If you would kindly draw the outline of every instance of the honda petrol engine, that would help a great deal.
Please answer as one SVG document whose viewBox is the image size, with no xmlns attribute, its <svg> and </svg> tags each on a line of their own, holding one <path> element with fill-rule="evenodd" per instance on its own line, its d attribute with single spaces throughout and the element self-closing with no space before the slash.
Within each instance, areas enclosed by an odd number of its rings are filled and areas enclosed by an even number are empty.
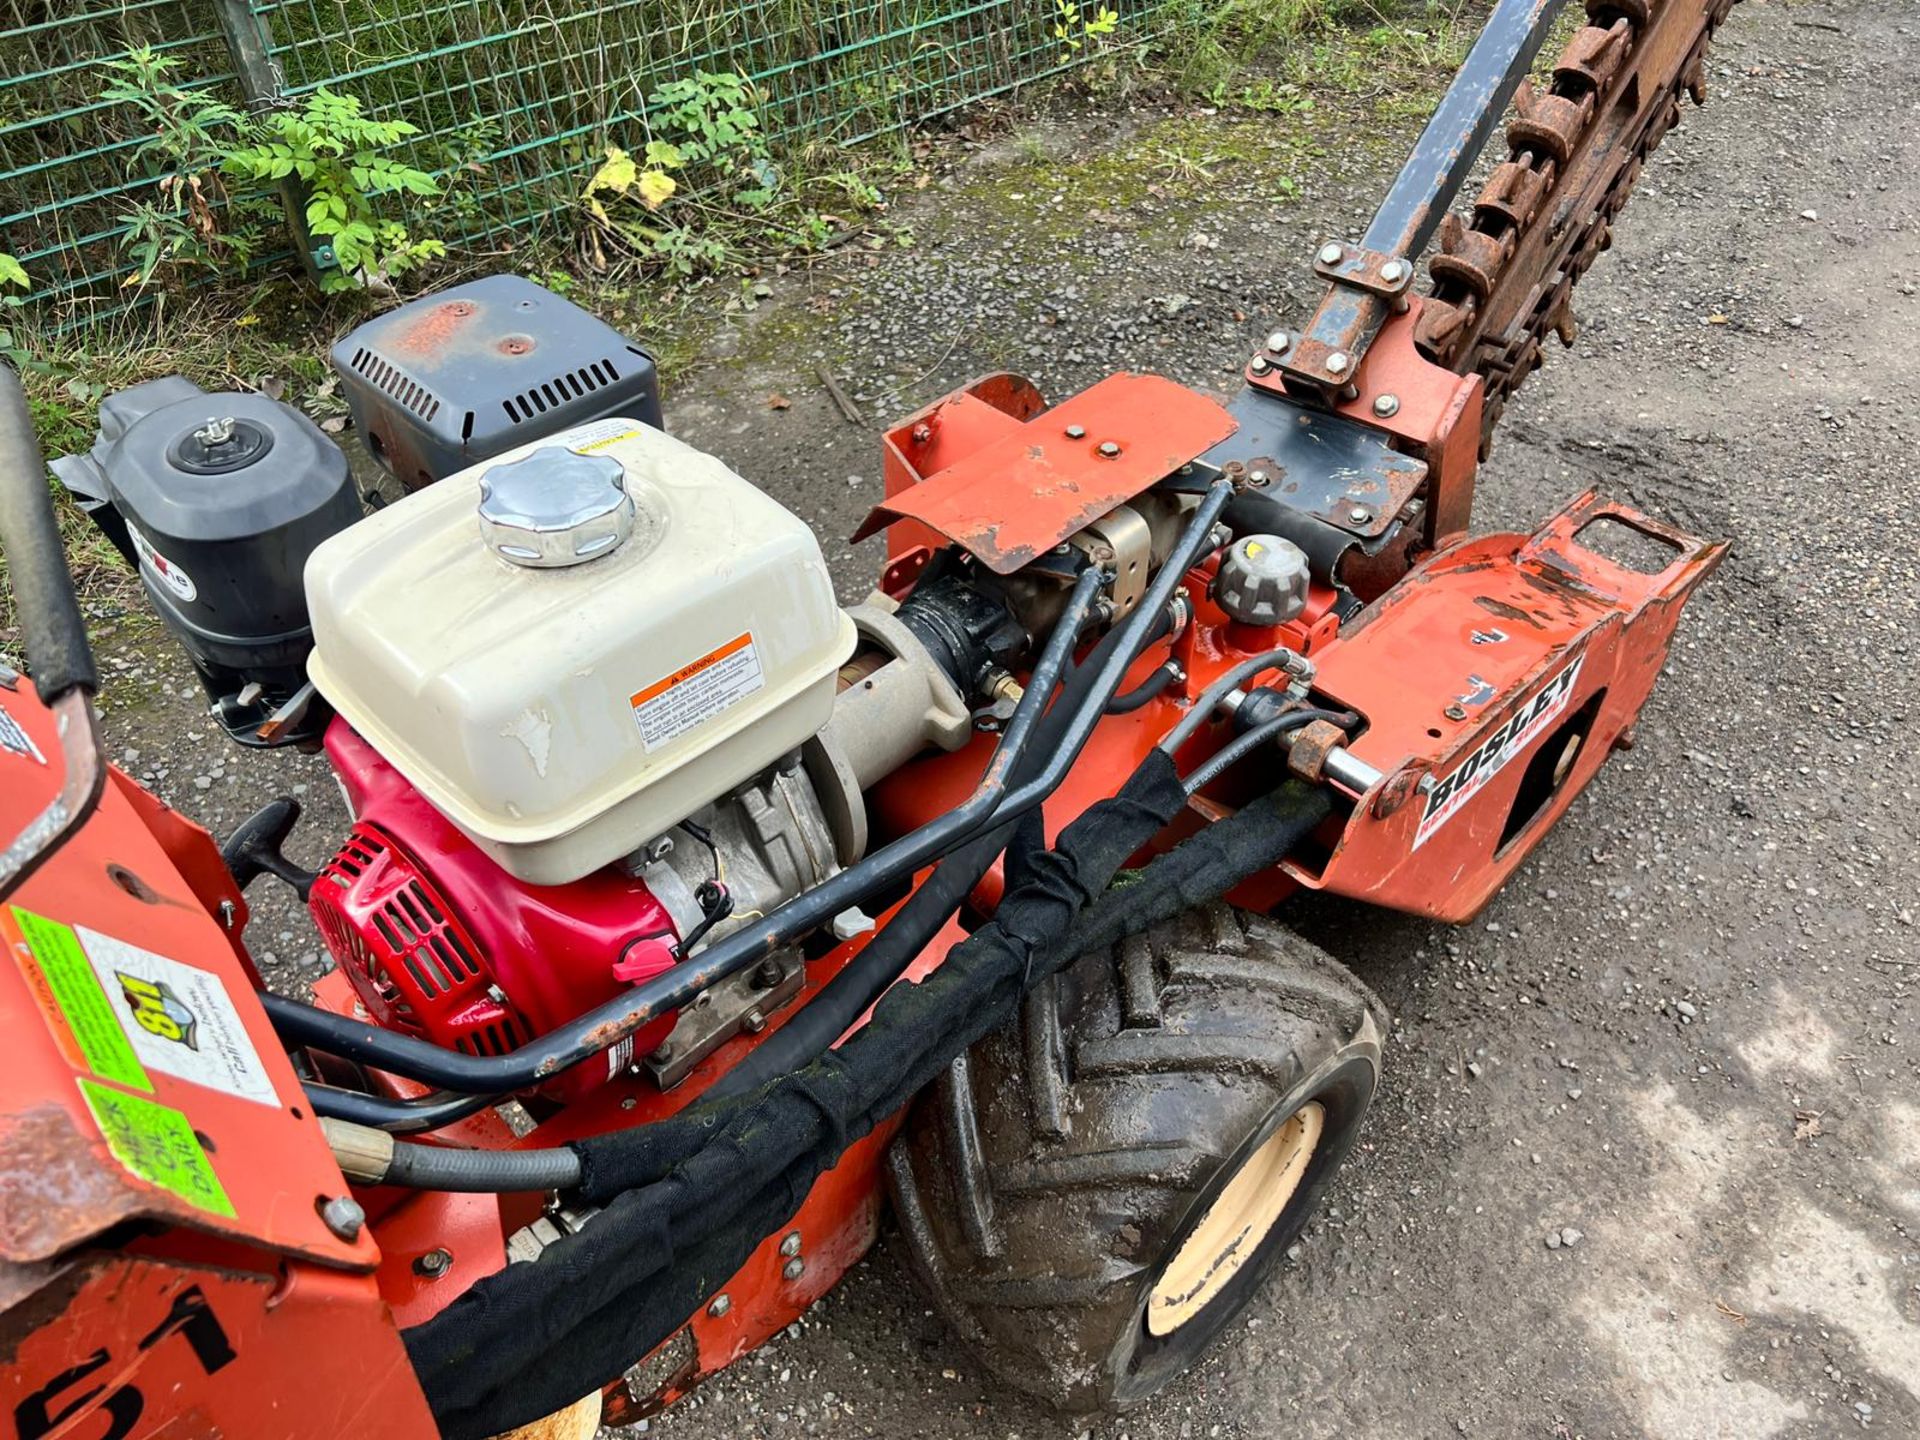
<svg viewBox="0 0 1920 1440">
<path fill-rule="evenodd" d="M 373 1020 L 476 1055 L 503 1053 L 670 967 L 693 948 L 831 876 L 864 848 L 863 785 L 931 743 L 959 744 L 972 730 L 956 687 L 905 623 L 882 608 L 842 611 L 817 541 L 803 522 L 716 460 L 644 423 L 615 418 L 577 427 L 463 472 L 381 510 L 321 545 L 305 571 L 315 645 L 308 671 L 336 717 L 324 741 L 353 813 L 354 829 L 311 888 L 310 905 L 329 948 Z M 571 1073 L 553 1088 L 566 1095 L 644 1059 L 664 1085 L 799 990 L 799 959 L 775 956 L 707 1000 L 688 1031 L 670 1040 L 671 1016 L 611 1050 L 604 1073 Z"/>
</svg>

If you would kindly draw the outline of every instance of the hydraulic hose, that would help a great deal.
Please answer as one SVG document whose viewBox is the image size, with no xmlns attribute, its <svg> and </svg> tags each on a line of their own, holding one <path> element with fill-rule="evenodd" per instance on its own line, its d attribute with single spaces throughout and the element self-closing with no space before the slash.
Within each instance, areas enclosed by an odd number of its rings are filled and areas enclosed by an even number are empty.
<svg viewBox="0 0 1920 1440">
<path fill-rule="evenodd" d="M 412 1188 L 454 1192 L 529 1192 L 571 1188 L 580 1182 L 579 1157 L 570 1149 L 479 1150 L 400 1142 L 394 1146 L 393 1159 L 382 1183 Z"/>
<path fill-rule="evenodd" d="M 1136 712 L 1164 692 L 1180 673 L 1180 667 L 1176 661 L 1169 659 L 1134 688 L 1116 697 L 1107 708 L 1108 715 L 1121 715 Z"/>
<path fill-rule="evenodd" d="M 1127 885 L 1107 890 L 1083 911 L 1065 939 L 1063 964 L 1094 949 L 1105 948 L 1218 896 L 1286 857 L 1331 811 L 1331 801 L 1323 789 L 1290 779 L 1274 791 L 1150 860 Z M 355 1172 L 347 1159 L 341 1161 L 352 1178 L 431 1189 L 504 1191 L 536 1188 L 527 1182 L 547 1177 L 557 1190 L 578 1186 L 582 1177 L 581 1153 L 571 1147 L 502 1152 L 460 1150 L 393 1142 L 388 1135 L 358 1131 L 355 1138 L 362 1144 L 390 1145 L 395 1157 L 377 1177 Z M 723 1098 L 717 1085 L 697 1102 L 701 1105 Z M 793 1070 L 815 1058 L 807 1055 Z"/>
<path fill-rule="evenodd" d="M 713 984 L 942 853 L 1040 804 L 1062 781 L 1170 602 L 1174 591 L 1208 544 L 1212 529 L 1233 492 L 1230 481 L 1215 482 L 1192 514 L 1146 597 L 1122 625 L 1105 636 L 1078 668 L 1054 711 L 1065 719 L 1041 773 L 1006 793 L 1021 752 L 1008 753 L 1017 731 L 1024 746 L 1054 685 L 1099 582 L 1094 572 L 1084 572 L 980 786 L 961 806 L 720 941 L 681 965 L 505 1056 L 473 1057 L 278 997 L 264 996 L 277 1029 L 289 1043 L 306 1044 L 447 1090 L 497 1096 L 537 1083 L 603 1051 L 658 1015 L 680 1007 Z M 362 1095 L 342 1103 L 341 1094 L 315 1085 L 308 1091 L 318 1113 L 418 1130 L 425 1114 L 437 1118 L 464 1107 L 449 1095 L 409 1103 Z"/>
<path fill-rule="evenodd" d="M 943 924 L 958 910 L 1007 844 L 1014 828 L 1009 822 L 968 841 L 948 855 L 890 923 L 793 1017 L 710 1088 L 706 1097 L 717 1100 L 744 1095 L 808 1063 L 834 1044 L 900 977 Z M 1170 630 L 1173 616 L 1164 600 L 1152 610 L 1154 596 L 1171 592 L 1198 554 L 1183 543 L 1171 554 L 1152 595 L 1135 610 L 1136 621 L 1109 632 L 1069 674 L 1058 701 L 1043 720 L 1036 743 L 1021 764 L 1018 779 L 1028 782 L 1037 756 L 1055 754 L 1076 720 L 1093 711 L 1095 694 L 1108 695 L 1143 651 Z M 1136 622 L 1142 611 L 1156 616 L 1144 630 Z M 1206 536 L 1190 529 L 1182 534 L 1183 542 Z M 1115 701 L 1105 700 L 1104 713 L 1112 713 Z"/>
<path fill-rule="evenodd" d="M 1280 646 L 1241 661 L 1216 679 L 1196 699 L 1191 710 L 1159 743 L 1158 748 L 1173 756 L 1208 719 L 1228 694 L 1255 675 L 1277 666 L 1290 668 L 1305 667 L 1307 662 L 1290 647 Z"/>
<path fill-rule="evenodd" d="M 1102 577 L 1090 568 L 1078 578 L 1061 619 L 978 787 L 967 800 L 935 821 L 886 846 L 652 980 L 504 1056 L 472 1056 L 282 997 L 264 994 L 261 999 L 280 1036 L 291 1045 L 309 1045 L 422 1083 L 470 1094 L 502 1094 L 537 1083 L 611 1047 L 659 1015 L 683 1006 L 714 984 L 813 929 L 977 831 L 993 817 L 1069 657 L 1080 620 L 1091 607 Z M 334 1113 L 333 1102 L 321 1086 L 310 1093 L 319 1114 Z"/>
<path fill-rule="evenodd" d="M 401 1142 L 385 1131 L 323 1117 L 321 1125 L 335 1160 L 347 1178 L 357 1183 L 465 1193 L 539 1192 L 577 1187 L 583 1170 L 575 1152 L 567 1147 L 518 1150 L 467 1149 Z"/>
<path fill-rule="evenodd" d="M 1309 708 L 1286 712 L 1251 728 L 1228 743 L 1183 779 L 1183 788 L 1190 797 L 1246 756 L 1282 735 L 1318 720 L 1328 720 L 1339 724 L 1350 718 L 1341 712 Z"/>
</svg>

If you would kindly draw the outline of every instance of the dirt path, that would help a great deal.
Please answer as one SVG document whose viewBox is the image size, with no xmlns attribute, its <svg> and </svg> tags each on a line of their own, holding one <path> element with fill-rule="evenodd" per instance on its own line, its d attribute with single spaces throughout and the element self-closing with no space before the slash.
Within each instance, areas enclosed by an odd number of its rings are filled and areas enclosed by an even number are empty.
<svg viewBox="0 0 1920 1440">
<path fill-rule="evenodd" d="M 1713 102 L 1668 140 L 1579 301 L 1587 336 L 1523 392 L 1482 486 L 1481 526 L 1529 525 L 1593 482 L 1695 529 L 1735 537 L 1733 556 L 1695 602 L 1633 752 L 1618 758 L 1476 926 L 1454 932 L 1325 902 L 1290 917 L 1376 985 L 1398 1014 L 1383 1096 L 1327 1211 L 1209 1363 L 1149 1406 L 1119 1419 L 1073 1422 L 1000 1393 L 933 1320 L 892 1257 L 877 1253 L 790 1336 L 744 1362 L 652 1428 L 672 1437 L 833 1436 L 1574 1436 L 1747 1437 L 1920 1432 L 1920 1037 L 1911 1021 L 1920 956 L 1914 632 L 1920 581 L 1910 442 L 1920 398 L 1920 15 L 1898 0 L 1747 0 L 1715 53 Z M 881 420 L 998 364 L 1028 369 L 1055 395 L 1127 366 L 1218 387 L 1259 335 L 1306 304 L 1303 258 L 1323 229 L 1353 232 L 1413 126 L 1385 112 L 1366 132 L 1311 120 L 1100 113 L 1035 129 L 904 208 L 920 246 L 788 282 L 729 339 L 733 354 L 669 396 L 669 421 L 838 537 L 879 494 L 877 447 L 836 415 L 811 373 L 828 362 Z M 180 665 L 124 652 L 109 727 L 168 798 L 220 829 L 290 784 L 313 802 L 306 846 L 338 833 L 342 817 L 317 762 L 233 754 L 200 722 Z M 318 969 L 320 949 L 296 917 L 269 912 L 260 942 L 289 986 Z M 852 594 L 872 574 L 872 557 L 829 544 Z"/>
</svg>

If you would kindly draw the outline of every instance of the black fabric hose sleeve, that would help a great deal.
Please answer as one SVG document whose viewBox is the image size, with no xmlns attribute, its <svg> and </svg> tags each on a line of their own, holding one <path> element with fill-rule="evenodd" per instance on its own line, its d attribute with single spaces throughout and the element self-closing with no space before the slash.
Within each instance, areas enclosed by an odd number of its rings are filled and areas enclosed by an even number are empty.
<svg viewBox="0 0 1920 1440">
<path fill-rule="evenodd" d="M 0 551 L 5 553 L 10 585 L 18 607 L 27 666 L 42 703 L 49 705 L 76 686 L 95 693 L 99 679 L 59 537 L 44 459 L 21 382 L 12 369 L 0 365 Z"/>
<path fill-rule="evenodd" d="M 705 1092 L 701 1105 L 741 1097 L 806 1063 L 845 1033 L 899 977 L 975 889 L 1012 837 L 1012 827 L 1002 824 L 951 851 L 887 925 L 792 1017 Z M 1059 694 L 1037 726 L 1033 740 L 1009 783 L 1010 792 L 1042 769 L 1121 638 L 1120 630 L 1109 631 L 1067 675 Z M 1171 613 L 1164 609 L 1141 643 L 1141 649 L 1165 636 L 1171 627 Z"/>
<path fill-rule="evenodd" d="M 1072 932 L 1069 950 L 1072 958 L 1103 949 L 1222 896 L 1245 881 L 1280 863 L 1332 813 L 1332 799 L 1325 788 L 1292 779 L 1156 857 L 1123 884 L 1109 890 L 1085 913 Z"/>
<path fill-rule="evenodd" d="M 578 1155 L 567 1147 L 520 1150 L 462 1149 L 398 1141 L 382 1184 L 450 1192 L 513 1192 L 570 1189 L 580 1183 L 581 1167 Z"/>
<path fill-rule="evenodd" d="M 1041 977 L 1062 959 L 1071 922 L 1120 865 L 1186 804 L 1170 760 L 1155 753 L 1120 795 L 1092 807 L 1062 832 L 1057 847 L 1033 858 L 1030 878 L 1004 898 L 993 920 L 963 942 L 925 981 L 889 988 L 868 1024 L 845 1042 L 716 1117 L 690 1115 L 580 1142 L 584 1199 L 610 1202 L 592 1224 L 549 1247 L 538 1264 L 513 1266 L 477 1284 L 434 1319 L 404 1333 L 410 1353 L 446 1440 L 490 1435 L 569 1404 L 664 1339 L 797 1208 L 817 1178 L 855 1141 L 896 1111 L 959 1054 L 1014 1013 L 1024 980 Z M 575 1359 L 599 1356 L 598 1369 Z"/>
<path fill-rule="evenodd" d="M 1278 863 L 1332 811 L 1326 790 L 1293 780 L 1149 861 L 1126 885 L 1108 890 L 1085 911 L 1073 930 L 1065 954 L 1075 957 L 1109 946 L 1219 897 L 1245 880 Z M 572 1148 L 497 1152 L 452 1149 L 404 1143 L 395 1146 L 395 1158 L 383 1183 L 451 1191 L 503 1191 L 571 1188 L 581 1182 L 581 1159 Z M 657 1146 L 661 1174 L 683 1161 L 723 1126 L 725 1116 L 710 1112 L 699 1124 L 680 1126 L 679 1143 Z M 1009 890 L 1028 883 L 1038 825 L 1026 844 L 1009 851 Z M 738 1104 L 725 1107 L 726 1116 L 738 1111 Z M 673 1140 L 672 1136 L 656 1135 L 656 1142 Z"/>
</svg>

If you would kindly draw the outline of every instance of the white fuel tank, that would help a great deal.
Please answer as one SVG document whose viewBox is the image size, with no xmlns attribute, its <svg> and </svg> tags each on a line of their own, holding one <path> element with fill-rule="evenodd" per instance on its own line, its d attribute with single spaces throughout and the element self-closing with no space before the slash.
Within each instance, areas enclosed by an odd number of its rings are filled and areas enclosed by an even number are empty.
<svg viewBox="0 0 1920 1440">
<path fill-rule="evenodd" d="M 635 420 L 601 420 L 519 449 L 412 494 L 321 544 L 305 569 L 315 647 L 308 670 L 320 693 L 430 801 L 510 872 L 531 884 L 564 884 L 622 857 L 807 740 L 833 712 L 836 672 L 855 647 L 855 625 L 838 606 L 819 543 L 802 521 L 712 457 Z"/>
</svg>

